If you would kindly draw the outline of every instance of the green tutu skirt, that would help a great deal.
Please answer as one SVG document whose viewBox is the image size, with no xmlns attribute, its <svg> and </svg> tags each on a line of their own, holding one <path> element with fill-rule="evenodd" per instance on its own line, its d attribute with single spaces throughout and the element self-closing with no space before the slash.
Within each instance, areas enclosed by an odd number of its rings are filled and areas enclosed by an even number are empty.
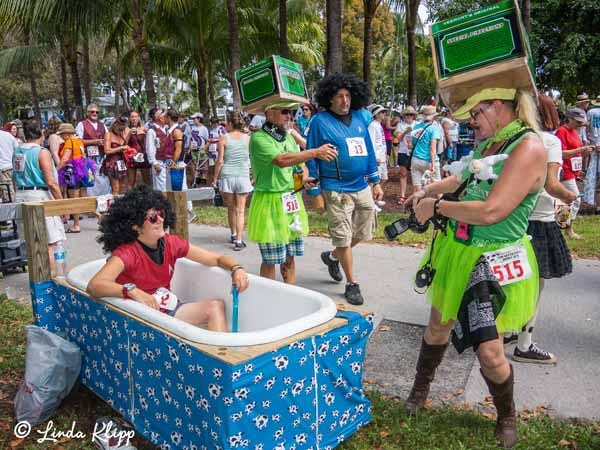
<svg viewBox="0 0 600 450">
<path fill-rule="evenodd" d="M 497 244 L 479 247 L 464 244 L 455 240 L 453 230 L 448 226 L 446 235 L 439 233 L 435 241 L 432 263 L 433 267 L 436 271 L 433 281 L 427 292 L 427 298 L 429 302 L 441 315 L 441 321 L 444 325 L 450 320 L 455 320 L 471 273 L 483 253 L 518 244 L 524 245 L 532 272 L 531 276 L 525 280 L 502 286 L 506 299 L 505 303 L 496 320 L 497 331 L 501 334 L 507 332 L 520 332 L 525 324 L 532 318 L 535 313 L 539 289 L 539 275 L 536 257 L 527 235 L 512 244 Z M 420 265 L 421 268 L 427 261 L 431 247 L 429 247 Z"/>
<path fill-rule="evenodd" d="M 297 195 L 300 208 L 298 212 L 287 214 L 284 211 L 281 197 L 282 193 L 260 192 L 254 192 L 252 196 L 247 222 L 247 236 L 249 240 L 259 243 L 281 243 L 286 244 L 295 238 L 308 235 L 309 230 L 308 223 L 308 219 L 302 199 L 302 195 Z M 302 232 L 300 233 L 293 231 L 289 226 L 295 221 L 294 216 L 298 216 L 300 221 Z"/>
</svg>

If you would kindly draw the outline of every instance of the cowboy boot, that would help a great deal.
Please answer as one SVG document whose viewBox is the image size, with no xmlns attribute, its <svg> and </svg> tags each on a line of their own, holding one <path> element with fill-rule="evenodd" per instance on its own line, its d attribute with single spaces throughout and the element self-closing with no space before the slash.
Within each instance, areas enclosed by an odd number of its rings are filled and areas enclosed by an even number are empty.
<svg viewBox="0 0 600 450">
<path fill-rule="evenodd" d="M 434 378 L 436 369 L 439 365 L 447 348 L 448 343 L 441 345 L 433 345 L 427 344 L 423 338 L 416 369 L 417 371 L 412 389 L 406 403 L 407 414 L 413 416 L 424 407 L 430 388 L 430 384 Z"/>
<path fill-rule="evenodd" d="M 493 398 L 493 402 L 497 410 L 496 436 L 500 443 L 502 448 L 511 449 L 515 446 L 517 438 L 516 421 L 516 411 L 513 396 L 514 381 L 513 368 L 510 364 L 510 376 L 503 382 L 498 384 L 487 378 L 481 369 L 480 370 L 485 381 Z"/>
</svg>

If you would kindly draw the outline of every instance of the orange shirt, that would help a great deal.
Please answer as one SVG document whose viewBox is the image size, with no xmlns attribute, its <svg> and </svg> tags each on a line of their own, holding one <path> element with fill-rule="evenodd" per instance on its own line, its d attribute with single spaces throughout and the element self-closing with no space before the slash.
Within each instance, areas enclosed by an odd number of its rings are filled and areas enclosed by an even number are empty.
<svg viewBox="0 0 600 450">
<path fill-rule="evenodd" d="M 80 138 L 76 137 L 71 137 L 65 141 L 64 145 L 62 145 L 58 155 L 62 158 L 64 151 L 68 149 L 72 150 L 71 159 L 77 159 L 85 157 L 85 147 L 83 142 Z"/>
</svg>

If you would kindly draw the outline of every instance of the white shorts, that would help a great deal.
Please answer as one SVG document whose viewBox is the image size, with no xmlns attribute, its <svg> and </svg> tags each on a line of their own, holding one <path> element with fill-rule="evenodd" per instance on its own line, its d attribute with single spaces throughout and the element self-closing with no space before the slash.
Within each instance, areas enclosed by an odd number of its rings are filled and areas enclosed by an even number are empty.
<svg viewBox="0 0 600 450">
<path fill-rule="evenodd" d="M 45 217 L 47 233 L 47 238 L 48 244 L 52 244 L 66 240 L 66 237 L 63 224 L 61 218 L 58 216 Z M 41 190 L 17 190 L 16 195 L 16 202 L 18 203 L 43 201 L 48 200 L 53 200 L 53 198 L 49 191 Z M 22 239 L 24 235 L 22 222 L 18 222 L 18 227 L 19 233 Z"/>
<path fill-rule="evenodd" d="M 422 179 L 423 175 L 426 170 L 430 170 L 431 162 L 427 161 L 414 157 L 412 157 L 411 162 L 411 169 L 410 167 L 411 178 L 413 186 L 422 186 Z M 435 174 L 433 178 L 436 182 L 437 181 L 441 180 L 439 162 L 435 162 Z"/>
<path fill-rule="evenodd" d="M 253 191 L 253 187 L 249 177 L 228 177 L 224 178 L 221 178 L 219 187 L 221 192 L 225 193 L 238 194 L 248 193 Z"/>
<path fill-rule="evenodd" d="M 380 178 L 382 181 L 387 181 L 388 179 L 388 173 L 387 162 L 381 163 L 383 164 L 378 165 L 378 169 Z"/>
</svg>

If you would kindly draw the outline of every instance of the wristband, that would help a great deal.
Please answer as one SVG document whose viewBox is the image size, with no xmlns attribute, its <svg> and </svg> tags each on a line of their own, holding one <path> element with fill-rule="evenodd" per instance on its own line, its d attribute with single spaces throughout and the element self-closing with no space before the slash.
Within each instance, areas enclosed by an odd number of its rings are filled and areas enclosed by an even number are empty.
<svg viewBox="0 0 600 450">
<path fill-rule="evenodd" d="M 439 210 L 440 206 L 440 203 L 441 199 L 436 199 L 434 203 L 434 219 L 437 219 L 440 214 Z"/>
<path fill-rule="evenodd" d="M 242 265 L 236 264 L 231 269 L 231 273 L 232 277 L 233 275 L 236 271 L 240 269 L 244 269 Z"/>
</svg>

